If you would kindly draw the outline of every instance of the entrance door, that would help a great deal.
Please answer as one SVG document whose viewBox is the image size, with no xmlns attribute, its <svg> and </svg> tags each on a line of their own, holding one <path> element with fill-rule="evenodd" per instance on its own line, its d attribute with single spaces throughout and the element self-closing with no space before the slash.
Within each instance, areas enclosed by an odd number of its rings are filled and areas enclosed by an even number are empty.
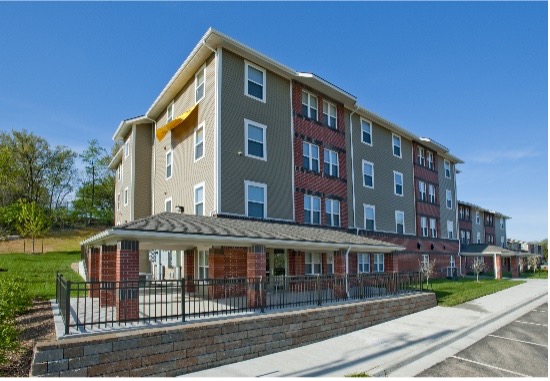
<svg viewBox="0 0 550 381">
<path fill-rule="evenodd" d="M 284 249 L 274 249 L 274 257 L 273 262 L 274 276 L 285 276 L 286 274 L 287 260 L 286 253 Z"/>
<path fill-rule="evenodd" d="M 267 267 L 271 270 L 267 275 L 269 276 L 269 282 L 270 290 L 277 291 L 285 289 L 285 277 L 287 273 L 287 269 L 288 263 L 286 250 L 282 249 L 271 249 L 269 257 L 267 261 L 268 263 Z"/>
</svg>

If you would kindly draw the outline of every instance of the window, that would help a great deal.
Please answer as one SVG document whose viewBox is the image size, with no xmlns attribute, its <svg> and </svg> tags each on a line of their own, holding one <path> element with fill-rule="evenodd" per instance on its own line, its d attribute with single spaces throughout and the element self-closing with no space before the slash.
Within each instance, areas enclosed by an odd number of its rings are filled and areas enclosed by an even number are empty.
<svg viewBox="0 0 550 381">
<path fill-rule="evenodd" d="M 119 181 L 122 181 L 123 177 L 123 163 L 121 162 L 118 168 L 117 173 L 117 177 Z"/>
<path fill-rule="evenodd" d="M 419 181 L 419 196 L 421 201 L 426 201 L 426 186 L 425 182 L 421 181 Z"/>
<path fill-rule="evenodd" d="M 435 186 L 431 184 L 428 185 L 429 202 L 433 204 L 436 202 L 436 197 Z"/>
<path fill-rule="evenodd" d="M 499 220 L 500 224 L 500 229 L 503 230 L 504 228 L 504 218 L 502 217 L 501 216 Z"/>
<path fill-rule="evenodd" d="M 337 127 L 337 121 L 336 117 L 337 113 L 337 109 L 336 106 L 326 101 L 323 101 L 323 123 L 331 128 L 336 129 Z"/>
<path fill-rule="evenodd" d="M 470 221 L 470 210 L 469 208 L 465 208 L 465 214 L 464 212 L 465 218 L 466 221 Z"/>
<path fill-rule="evenodd" d="M 203 65 L 199 71 L 195 74 L 195 102 L 197 103 L 203 99 L 205 94 L 205 65 Z"/>
<path fill-rule="evenodd" d="M 194 189 L 194 209 L 195 215 L 205 215 L 204 200 L 204 183 L 195 186 Z"/>
<path fill-rule="evenodd" d="M 470 231 L 466 231 L 466 244 L 470 244 L 471 235 Z"/>
<path fill-rule="evenodd" d="M 395 211 L 396 231 L 397 234 L 404 234 L 405 231 L 404 230 L 405 226 L 404 221 L 404 212 L 402 211 Z"/>
<path fill-rule="evenodd" d="M 501 241 L 500 239 L 501 243 L 501 247 L 505 247 L 505 237 L 503 236 L 501 236 Z"/>
<path fill-rule="evenodd" d="M 479 211 L 476 211 L 476 217 L 475 215 L 476 223 L 477 224 L 479 225 L 480 223 L 480 216 Z"/>
<path fill-rule="evenodd" d="M 430 232 L 432 238 L 437 238 L 437 228 L 436 219 L 434 218 L 430 218 L 429 222 Z"/>
<path fill-rule="evenodd" d="M 246 202 L 245 206 L 246 210 L 245 212 L 248 217 L 265 218 L 266 216 L 266 195 L 267 185 L 253 182 L 245 181 L 245 194 Z"/>
<path fill-rule="evenodd" d="M 317 120 L 318 104 L 317 97 L 305 91 L 302 91 L 302 116 L 315 120 Z"/>
<path fill-rule="evenodd" d="M 450 266 L 451 268 L 455 268 L 455 259 L 453 255 L 451 255 L 450 258 Z"/>
<path fill-rule="evenodd" d="M 425 159 L 424 148 L 422 147 L 418 147 L 418 164 L 422 166 L 425 166 Z"/>
<path fill-rule="evenodd" d="M 336 200 L 327 199 L 325 200 L 326 218 L 326 224 L 330 226 L 334 226 L 336 227 L 340 226 L 340 202 Z"/>
<path fill-rule="evenodd" d="M 395 195 L 402 196 L 403 196 L 403 174 L 399 172 L 394 171 L 394 191 Z"/>
<path fill-rule="evenodd" d="M 324 152 L 324 173 L 331 176 L 338 177 L 339 167 L 338 159 L 338 155 L 337 152 L 331 150 L 325 149 Z"/>
<path fill-rule="evenodd" d="M 369 273 L 370 271 L 370 255 L 367 253 L 359 253 L 357 254 L 358 258 L 358 273 Z"/>
<path fill-rule="evenodd" d="M 320 225 L 321 221 L 320 220 L 320 204 L 321 206 L 320 198 L 308 195 L 304 195 L 304 223 L 311 224 Z"/>
<path fill-rule="evenodd" d="M 199 160 L 204 157 L 204 122 L 199 125 L 195 131 L 194 138 L 194 160 L 195 162 Z"/>
<path fill-rule="evenodd" d="M 428 237 L 428 232 L 427 217 L 421 217 L 420 222 L 421 220 L 421 235 L 424 237 Z"/>
<path fill-rule="evenodd" d="M 322 267 L 321 266 L 321 254 L 319 253 L 306 252 L 305 259 L 305 273 L 308 275 L 321 274 Z"/>
<path fill-rule="evenodd" d="M 172 212 L 172 197 L 165 199 L 165 212 Z"/>
<path fill-rule="evenodd" d="M 397 157 L 401 158 L 401 137 L 393 134 L 392 133 L 393 151 L 393 155 Z"/>
<path fill-rule="evenodd" d="M 447 221 L 447 227 L 448 239 L 453 239 L 453 233 L 454 229 L 453 222 L 451 221 Z"/>
<path fill-rule="evenodd" d="M 362 142 L 364 143 L 372 146 L 372 124 L 368 121 L 361 119 Z"/>
<path fill-rule="evenodd" d="M 447 209 L 452 209 L 452 195 L 450 190 L 446 190 L 446 205 Z"/>
<path fill-rule="evenodd" d="M 258 123 L 245 119 L 245 155 L 249 157 L 267 160 L 266 143 L 266 126 L 262 124 Z"/>
<path fill-rule="evenodd" d="M 374 272 L 384 272 L 384 254 L 374 254 Z"/>
<path fill-rule="evenodd" d="M 173 100 L 167 108 L 167 123 L 171 122 L 173 120 L 174 106 L 174 102 Z"/>
<path fill-rule="evenodd" d="M 127 140 L 127 142 L 126 140 L 124 144 L 125 158 L 127 158 L 128 157 L 130 152 L 129 145 L 129 140 Z"/>
<path fill-rule="evenodd" d="M 326 274 L 334 274 L 334 253 L 327 253 L 326 256 Z"/>
<path fill-rule="evenodd" d="M 166 154 L 166 179 L 170 179 L 172 176 L 172 171 L 173 157 L 172 152 L 170 149 Z"/>
<path fill-rule="evenodd" d="M 444 164 L 445 176 L 447 178 L 451 178 L 451 166 L 449 161 L 448 160 L 444 160 Z"/>
<path fill-rule="evenodd" d="M 208 279 L 209 259 L 209 252 L 206 250 L 199 250 L 198 253 L 198 271 L 199 279 L 202 280 Z"/>
<path fill-rule="evenodd" d="M 460 230 L 460 240 L 464 245 L 465 243 L 465 232 L 464 230 Z"/>
<path fill-rule="evenodd" d="M 121 207 L 121 193 L 118 193 L 117 196 L 117 211 L 119 211 Z"/>
<path fill-rule="evenodd" d="M 460 206 L 459 207 L 459 218 L 462 220 L 464 220 L 464 207 Z"/>
<path fill-rule="evenodd" d="M 363 185 L 366 187 L 370 188 L 374 188 L 374 167 L 373 163 L 363 160 Z"/>
<path fill-rule="evenodd" d="M 309 170 L 316 172 L 319 172 L 319 146 L 310 143 L 303 142 L 303 168 Z"/>
<path fill-rule="evenodd" d="M 477 244 L 480 244 L 481 242 L 481 236 L 480 232 L 477 232 L 476 236 L 476 240 Z"/>
<path fill-rule="evenodd" d="M 434 168 L 434 160 L 433 153 L 431 151 L 427 151 L 427 164 L 428 168 L 433 170 Z"/>
<path fill-rule="evenodd" d="M 245 95 L 249 96 L 255 99 L 265 102 L 266 100 L 266 89 L 265 82 L 266 74 L 265 70 L 259 67 L 253 65 L 245 61 Z"/>
<path fill-rule="evenodd" d="M 365 230 L 372 231 L 376 230 L 375 219 L 375 207 L 371 205 L 364 205 L 364 210 L 365 226 Z"/>
<path fill-rule="evenodd" d="M 427 254 L 423 254 L 422 257 L 422 262 L 424 266 L 427 266 L 429 263 L 429 255 Z"/>
<path fill-rule="evenodd" d="M 124 190 L 124 206 L 127 206 L 128 205 L 129 197 L 128 192 L 128 188 L 127 186 Z"/>
</svg>

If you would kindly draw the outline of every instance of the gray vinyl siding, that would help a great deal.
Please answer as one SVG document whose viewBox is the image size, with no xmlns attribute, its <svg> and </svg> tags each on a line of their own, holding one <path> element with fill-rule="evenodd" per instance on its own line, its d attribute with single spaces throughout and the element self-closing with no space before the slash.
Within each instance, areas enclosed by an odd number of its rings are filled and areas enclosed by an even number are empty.
<svg viewBox="0 0 550 381">
<path fill-rule="evenodd" d="M 229 51 L 224 49 L 222 55 L 221 112 L 220 143 L 221 213 L 245 215 L 245 193 L 244 184 L 245 180 L 267 184 L 267 218 L 293 220 L 293 197 L 292 180 L 293 176 L 292 159 L 291 113 L 290 102 L 290 81 L 266 70 L 266 103 L 244 95 L 244 79 L 245 62 L 243 58 Z M 245 156 L 245 118 L 266 126 L 266 143 L 267 161 Z"/>
<path fill-rule="evenodd" d="M 136 220 L 151 215 L 151 194 L 152 150 L 152 128 L 151 124 L 137 125 L 134 130 L 135 134 L 133 154 L 133 161 L 135 170 L 134 177 L 133 203 L 134 212 L 133 219 Z"/>
<path fill-rule="evenodd" d="M 495 218 L 495 245 L 497 246 L 501 246 L 501 237 L 504 237 L 504 243 L 505 245 L 507 240 L 506 231 L 506 224 L 507 222 L 505 218 L 504 221 L 503 229 L 501 229 L 500 224 L 500 216 L 496 215 Z"/>
<path fill-rule="evenodd" d="M 184 206 L 184 214 L 194 214 L 194 186 L 200 183 L 205 182 L 204 197 L 204 212 L 207 216 L 215 209 L 214 200 L 214 156 L 215 110 L 215 59 L 213 53 L 206 61 L 205 97 L 199 102 L 197 121 L 196 125 L 186 129 L 182 127 L 176 128 L 170 132 L 159 142 L 155 136 L 154 141 L 154 215 L 165 211 L 165 199 L 172 197 L 172 211 L 176 212 L 176 206 Z M 174 118 L 195 105 L 195 78 L 194 74 L 174 98 Z M 205 123 L 204 132 L 204 157 L 196 162 L 194 160 L 194 136 L 195 128 L 203 122 Z M 171 179 L 166 179 L 166 154 L 171 148 L 173 157 L 172 174 Z M 163 127 L 166 123 L 166 108 L 157 119 L 157 128 Z"/>
<path fill-rule="evenodd" d="M 356 227 L 364 229 L 364 211 L 363 204 L 375 205 L 375 223 L 376 231 L 396 233 L 395 211 L 399 210 L 404 212 L 405 222 L 405 234 L 415 235 L 415 214 L 412 155 L 412 142 L 401 136 L 401 158 L 395 157 L 393 153 L 392 132 L 388 129 L 372 122 L 372 146 L 362 143 L 361 134 L 360 115 L 355 113 L 352 117 L 353 131 L 353 165 L 355 169 L 355 199 Z M 363 170 L 362 165 L 364 159 L 374 164 L 374 189 L 363 186 Z M 403 197 L 394 194 L 394 171 L 401 172 L 403 176 Z M 348 188 L 349 200 L 352 201 L 351 184 L 351 160 L 348 160 Z M 347 150 L 351 156 L 351 137 L 348 133 L 346 138 Z M 349 131 L 349 111 L 346 110 L 345 122 L 347 131 Z M 353 215 L 349 212 L 349 225 L 353 226 Z M 350 202 L 350 209 L 353 209 L 352 202 Z"/>
<path fill-rule="evenodd" d="M 472 220 L 472 243 L 477 243 L 477 234 L 479 231 L 480 235 L 480 239 L 481 239 L 480 243 L 485 243 L 484 222 L 484 216 L 483 212 L 474 208 L 472 208 L 472 212 L 471 216 Z M 479 212 L 480 220 L 480 224 L 478 224 L 477 225 L 475 215 L 476 217 L 476 211 Z"/>
<path fill-rule="evenodd" d="M 456 213 L 457 209 L 455 191 L 455 186 L 456 176 L 454 172 L 455 164 L 451 162 L 451 179 L 445 177 L 445 170 L 444 163 L 445 159 L 441 156 L 438 155 L 437 160 L 438 166 L 439 188 L 440 212 L 441 238 L 447 239 L 448 235 L 447 225 L 447 221 L 453 221 L 453 239 L 457 239 L 457 222 Z M 446 198 L 446 190 L 451 190 L 452 209 L 447 209 Z"/>
</svg>

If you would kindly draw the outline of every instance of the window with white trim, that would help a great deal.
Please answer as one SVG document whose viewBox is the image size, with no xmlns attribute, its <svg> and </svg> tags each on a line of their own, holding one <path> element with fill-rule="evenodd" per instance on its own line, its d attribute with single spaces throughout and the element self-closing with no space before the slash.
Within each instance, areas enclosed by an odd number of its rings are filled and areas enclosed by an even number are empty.
<svg viewBox="0 0 550 381">
<path fill-rule="evenodd" d="M 266 137 L 266 132 L 267 126 L 247 119 L 244 120 L 245 128 L 245 155 L 249 157 L 265 160 L 267 160 Z"/>
<path fill-rule="evenodd" d="M 428 187 L 428 192 L 429 202 L 433 204 L 436 202 L 436 197 L 435 186 L 431 184 L 429 184 Z"/>
<path fill-rule="evenodd" d="M 466 231 L 466 244 L 470 244 L 471 235 L 470 231 Z"/>
<path fill-rule="evenodd" d="M 167 107 L 167 123 L 171 122 L 173 120 L 174 108 L 174 101 L 172 101 Z"/>
<path fill-rule="evenodd" d="M 501 247 L 505 247 L 505 237 L 503 236 L 502 235 L 500 240 L 501 242 Z"/>
<path fill-rule="evenodd" d="M 199 160 L 204 157 L 204 128 L 205 124 L 203 121 L 196 129 L 194 135 L 194 160 L 195 162 Z"/>
<path fill-rule="evenodd" d="M 357 254 L 358 264 L 358 273 L 370 273 L 370 255 L 367 253 L 359 253 Z"/>
<path fill-rule="evenodd" d="M 429 222 L 430 232 L 432 238 L 437 238 L 437 220 L 434 218 L 430 218 Z"/>
<path fill-rule="evenodd" d="M 366 187 L 370 188 L 374 188 L 374 164 L 365 160 L 362 161 L 363 165 L 363 186 Z"/>
<path fill-rule="evenodd" d="M 310 170 L 315 172 L 319 172 L 319 147 L 316 145 L 307 142 L 303 142 L 303 169 Z"/>
<path fill-rule="evenodd" d="M 361 142 L 372 146 L 372 126 L 371 122 L 368 121 L 361 118 L 361 130 L 362 134 L 361 135 Z"/>
<path fill-rule="evenodd" d="M 447 221 L 447 227 L 448 239 L 453 239 L 453 235 L 454 227 L 453 221 Z"/>
<path fill-rule="evenodd" d="M 251 63 L 245 61 L 245 95 L 249 96 L 255 99 L 265 102 L 266 100 L 266 84 L 265 86 L 266 73 L 265 69 L 259 67 L 251 64 Z"/>
<path fill-rule="evenodd" d="M 424 148 L 422 147 L 417 147 L 418 153 L 417 151 L 418 164 L 421 166 L 425 166 L 425 157 Z"/>
<path fill-rule="evenodd" d="M 202 280 L 208 279 L 209 261 L 209 251 L 207 250 L 199 250 L 198 253 L 198 277 L 201 281 Z"/>
<path fill-rule="evenodd" d="M 450 190 L 446 190 L 446 205 L 447 209 L 452 209 L 452 194 Z"/>
<path fill-rule="evenodd" d="M 267 185 L 248 181 L 245 181 L 245 199 L 246 215 L 249 217 L 266 218 L 266 201 Z"/>
<path fill-rule="evenodd" d="M 318 101 L 317 97 L 303 90 L 302 91 L 302 115 L 313 120 L 317 120 L 318 110 Z"/>
<path fill-rule="evenodd" d="M 394 172 L 394 194 L 399 196 L 403 196 L 403 174 L 399 172 L 395 171 Z"/>
<path fill-rule="evenodd" d="M 205 94 L 205 71 L 206 67 L 204 64 L 195 75 L 195 103 L 199 102 L 204 98 Z"/>
<path fill-rule="evenodd" d="M 329 102 L 325 101 L 323 101 L 323 123 L 331 128 L 336 129 L 337 127 L 337 109 L 335 105 Z"/>
<path fill-rule="evenodd" d="M 421 201 L 426 201 L 426 183 L 422 181 L 419 181 L 418 185 L 419 187 L 419 197 Z"/>
<path fill-rule="evenodd" d="M 127 186 L 124 190 L 124 194 L 123 192 L 124 197 L 123 198 L 124 202 L 124 206 L 127 206 L 129 201 L 129 197 L 128 188 Z"/>
<path fill-rule="evenodd" d="M 120 191 L 117 195 L 117 211 L 119 211 L 121 207 L 121 195 Z"/>
<path fill-rule="evenodd" d="M 455 259 L 453 255 L 450 255 L 450 266 L 448 267 L 453 268 L 455 268 L 456 264 L 455 263 Z"/>
<path fill-rule="evenodd" d="M 421 235 L 424 237 L 428 237 L 428 228 L 427 217 L 422 216 L 420 220 L 421 224 Z"/>
<path fill-rule="evenodd" d="M 384 254 L 374 254 L 374 272 L 384 272 Z"/>
<path fill-rule="evenodd" d="M 326 274 L 334 274 L 334 253 L 328 252 L 330 253 L 326 253 Z"/>
<path fill-rule="evenodd" d="M 338 177 L 339 168 L 338 157 L 338 153 L 334 151 L 328 149 L 324 149 L 324 173 L 327 175 L 331 176 Z"/>
<path fill-rule="evenodd" d="M 308 224 L 321 225 L 321 201 L 319 197 L 312 196 L 308 195 L 304 195 L 304 223 Z"/>
<path fill-rule="evenodd" d="M 172 197 L 165 199 L 165 212 L 172 212 Z"/>
<path fill-rule="evenodd" d="M 429 264 L 429 254 L 422 254 L 422 263 L 425 267 L 426 266 Z"/>
<path fill-rule="evenodd" d="M 401 137 L 397 135 L 393 134 L 392 134 L 393 154 L 395 156 L 401 158 Z"/>
<path fill-rule="evenodd" d="M 450 179 L 451 177 L 451 165 L 449 161 L 445 159 L 444 161 L 444 165 L 445 177 Z"/>
<path fill-rule="evenodd" d="M 427 151 L 427 155 L 426 161 L 427 159 L 427 165 L 429 169 L 433 170 L 434 168 L 434 157 L 432 152 L 431 151 Z"/>
<path fill-rule="evenodd" d="M 117 173 L 117 177 L 120 182 L 122 181 L 123 177 L 123 162 L 121 162 L 118 168 Z"/>
<path fill-rule="evenodd" d="M 171 150 L 170 150 L 166 152 L 166 166 L 165 177 L 166 179 L 170 179 L 172 176 L 173 156 L 173 154 Z"/>
<path fill-rule="evenodd" d="M 480 215 L 479 211 L 476 211 L 475 220 L 476 220 L 476 224 L 478 224 L 479 226 L 480 222 Z"/>
<path fill-rule="evenodd" d="M 500 224 L 500 229 L 503 230 L 504 228 L 504 218 L 502 217 L 501 216 L 499 220 Z"/>
<path fill-rule="evenodd" d="M 127 158 L 128 157 L 130 152 L 129 145 L 129 139 L 125 141 L 124 146 L 125 158 Z"/>
<path fill-rule="evenodd" d="M 398 234 L 404 234 L 405 232 L 404 213 L 404 211 L 400 211 L 396 210 L 395 212 L 396 232 Z"/>
<path fill-rule="evenodd" d="M 325 200 L 326 220 L 326 224 L 330 226 L 339 227 L 340 225 L 340 202 L 336 200 L 328 199 Z"/>
<path fill-rule="evenodd" d="M 463 230 L 458 231 L 460 232 L 460 239 L 461 243 L 466 244 L 465 239 L 465 231 Z"/>
<path fill-rule="evenodd" d="M 364 205 L 364 214 L 365 226 L 365 230 L 370 231 L 375 231 L 376 227 L 375 222 L 375 206 L 371 205 Z"/>
<path fill-rule="evenodd" d="M 195 215 L 205 215 L 204 198 L 204 183 L 195 186 L 194 189 L 194 209 Z"/>
<path fill-rule="evenodd" d="M 481 236 L 480 232 L 477 232 L 476 235 L 476 243 L 479 244 L 481 243 Z"/>
<path fill-rule="evenodd" d="M 308 275 L 312 275 L 321 274 L 322 269 L 321 260 L 321 253 L 317 253 L 307 252 L 305 254 L 305 274 Z"/>
</svg>

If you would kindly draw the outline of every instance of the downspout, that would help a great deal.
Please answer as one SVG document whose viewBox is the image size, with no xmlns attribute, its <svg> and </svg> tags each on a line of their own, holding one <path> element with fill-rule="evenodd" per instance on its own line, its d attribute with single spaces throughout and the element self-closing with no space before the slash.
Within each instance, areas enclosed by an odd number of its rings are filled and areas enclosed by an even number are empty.
<svg viewBox="0 0 550 381">
<path fill-rule="evenodd" d="M 462 271 L 462 263 L 461 258 L 462 260 L 461 251 L 461 243 L 459 234 L 460 230 L 459 228 L 458 211 L 458 198 L 457 193 L 456 162 L 453 167 L 454 177 L 453 175 L 454 187 L 454 196 L 455 216 L 455 220 L 457 224 L 456 230 L 457 232 L 456 236 L 458 241 L 458 246 L 459 266 L 460 276 L 463 276 Z"/>
<path fill-rule="evenodd" d="M 346 279 L 345 277 L 346 283 L 346 293 L 348 299 L 349 297 L 349 285 L 348 281 L 349 269 L 349 253 L 351 249 L 351 246 L 349 246 L 347 250 L 345 255 L 346 265 Z"/>
<path fill-rule="evenodd" d="M 352 174 L 352 194 L 353 216 L 353 228 L 357 228 L 356 221 L 356 208 L 355 187 L 355 170 L 353 158 L 354 158 L 353 147 L 353 134 L 352 132 L 353 128 L 352 119 L 352 115 L 356 113 L 356 112 L 359 107 L 360 106 L 356 105 L 355 110 L 351 112 L 349 117 L 350 133 L 350 151 Z M 347 253 L 346 255 L 346 265 L 347 263 Z M 347 267 L 346 270 L 347 273 Z M 348 251 L 349 253 L 349 248 Z"/>
</svg>

